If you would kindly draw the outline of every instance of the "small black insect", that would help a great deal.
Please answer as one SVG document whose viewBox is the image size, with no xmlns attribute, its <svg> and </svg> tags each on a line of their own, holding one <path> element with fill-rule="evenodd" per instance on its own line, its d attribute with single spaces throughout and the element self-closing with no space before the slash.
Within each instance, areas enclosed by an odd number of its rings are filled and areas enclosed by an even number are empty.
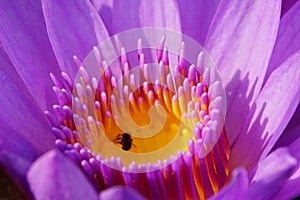
<svg viewBox="0 0 300 200">
<path fill-rule="evenodd" d="M 131 149 L 132 145 L 136 146 L 131 142 L 133 141 L 130 134 L 128 133 L 124 133 L 122 134 L 118 134 L 116 138 L 114 140 L 115 143 L 118 143 L 122 145 L 122 149 L 125 151 L 127 151 Z"/>
</svg>

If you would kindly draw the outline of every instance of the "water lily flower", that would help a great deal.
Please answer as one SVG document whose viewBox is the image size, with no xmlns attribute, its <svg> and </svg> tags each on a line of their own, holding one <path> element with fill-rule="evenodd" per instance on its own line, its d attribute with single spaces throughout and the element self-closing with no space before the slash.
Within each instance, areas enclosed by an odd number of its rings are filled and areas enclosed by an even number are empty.
<svg viewBox="0 0 300 200">
<path fill-rule="evenodd" d="M 300 89 L 300 22 L 300 1 L 217 1 L 140 1 L 102 1 L 98 0 L 50 1 L 29 0 L 25 1 L 6 1 L 0 3 L 0 77 L 2 81 L 0 99 L 2 103 L 0 121 L 0 160 L 1 166 L 29 198 L 42 199 L 251 199 L 289 199 L 300 196 L 300 164 L 299 111 Z M 158 45 L 156 55 L 138 47 L 151 41 L 146 39 L 134 41 L 137 46 L 137 55 L 126 54 L 121 40 L 115 49 L 100 49 L 97 45 L 124 31 L 145 27 L 156 27 L 166 31 L 170 30 L 187 35 L 203 46 L 217 67 L 220 77 L 215 69 L 204 67 L 202 54 L 197 55 L 198 60 L 194 63 L 189 62 L 188 44 L 183 45 L 176 59 L 166 44 L 168 37 L 162 39 Z M 126 136 L 118 126 L 128 125 L 130 116 L 142 127 L 150 123 L 148 112 L 150 107 L 154 107 L 155 119 L 167 118 L 162 131 L 151 139 L 138 139 L 134 129 L 129 129 Z M 148 165 L 147 157 L 140 162 L 128 162 L 126 155 L 144 154 L 157 151 L 167 145 L 177 135 L 180 154 L 162 155 L 166 158 Z M 84 60 L 92 51 L 100 67 L 98 80 L 90 75 Z M 102 59 L 101 55 L 115 50 L 120 58 L 120 66 Z M 151 62 L 151 55 L 157 64 L 158 82 L 152 80 L 147 63 Z M 111 150 L 111 158 L 101 154 L 106 144 Z M 143 81 L 141 85 L 136 84 L 138 73 Z M 226 117 L 223 122 L 224 104 L 226 103 Z M 132 66 L 140 66 L 137 74 Z M 160 120 L 155 120 L 156 124 L 160 125 Z M 126 156 L 118 158 L 121 153 Z"/>
</svg>

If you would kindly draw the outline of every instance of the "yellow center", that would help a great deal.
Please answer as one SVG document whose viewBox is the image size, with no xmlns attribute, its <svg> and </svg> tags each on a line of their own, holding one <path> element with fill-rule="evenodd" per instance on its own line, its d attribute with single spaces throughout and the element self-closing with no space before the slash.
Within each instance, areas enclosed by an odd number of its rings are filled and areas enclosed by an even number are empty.
<svg viewBox="0 0 300 200">
<path fill-rule="evenodd" d="M 203 78 L 200 74 L 196 81 L 189 81 L 184 70 L 178 73 L 173 86 L 167 85 L 167 74 L 169 74 L 169 66 L 165 65 L 165 73 L 159 75 L 159 79 L 152 83 L 148 76 L 140 76 L 142 86 L 136 86 L 134 72 L 123 75 L 124 78 L 120 79 L 121 85 L 112 84 L 113 77 L 108 77 L 103 74 L 102 77 L 103 91 L 95 90 L 95 100 L 99 106 L 95 108 L 95 124 L 88 121 L 89 129 L 93 131 L 93 135 L 82 134 L 86 145 L 93 151 L 105 157 L 109 157 L 113 156 L 118 157 L 126 151 L 129 160 L 122 159 L 124 165 L 126 163 L 130 164 L 133 159 L 140 164 L 148 161 L 155 163 L 159 160 L 169 159 L 171 155 L 176 156 L 178 151 L 183 152 L 188 151 L 188 143 L 189 139 L 195 140 L 193 129 L 199 122 L 204 123 L 204 119 L 200 118 L 200 111 L 205 110 L 208 114 L 208 106 L 209 102 L 201 102 L 201 98 L 193 94 L 197 85 Z M 142 154 L 151 153 L 149 160 L 142 159 L 140 162 L 129 153 Z M 207 92 L 207 87 L 203 85 L 203 92 Z M 90 146 L 88 140 L 92 141 Z M 143 69 L 140 73 L 144 73 Z"/>
<path fill-rule="evenodd" d="M 149 90 L 145 92 L 142 87 L 135 91 L 132 96 L 133 98 L 129 100 L 129 115 L 135 126 L 129 123 L 129 119 L 120 122 L 124 124 L 124 130 L 122 130 L 119 123 L 118 125 L 114 119 L 112 123 L 105 131 L 105 134 L 111 142 L 120 147 L 124 145 L 133 144 L 129 151 L 136 153 L 146 153 L 155 151 L 160 149 L 167 145 L 175 136 L 178 133 L 180 125 L 180 114 L 178 109 L 173 110 L 172 107 L 171 98 L 174 94 L 173 92 L 167 89 L 163 90 L 162 87 L 154 92 L 153 84 L 148 84 Z M 132 142 L 125 139 L 124 144 L 116 143 L 115 140 L 119 134 L 124 134 L 125 132 L 131 134 Z M 153 115 L 151 116 L 150 108 L 153 106 Z M 148 127 L 152 119 L 154 126 Z M 159 124 L 154 124 L 162 122 L 162 126 Z M 155 104 L 155 100 L 158 103 L 159 105 Z M 121 105 L 115 105 L 120 108 Z M 172 106 L 176 107 L 176 103 Z M 148 130 L 148 134 L 144 133 Z M 159 129 L 156 134 L 156 129 Z"/>
</svg>

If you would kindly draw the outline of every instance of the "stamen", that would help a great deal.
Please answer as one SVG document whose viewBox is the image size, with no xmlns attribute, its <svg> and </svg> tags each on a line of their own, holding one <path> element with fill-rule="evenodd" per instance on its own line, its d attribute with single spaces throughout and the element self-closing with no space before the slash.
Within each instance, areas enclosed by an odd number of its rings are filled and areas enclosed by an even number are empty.
<svg viewBox="0 0 300 200">
<path fill-rule="evenodd" d="M 82 64 L 81 60 L 75 55 L 74 54 L 73 59 L 77 66 L 79 68 Z"/>
<path fill-rule="evenodd" d="M 157 51 L 157 56 L 158 64 L 162 59 L 164 46 L 165 46 L 166 37 L 164 36 L 163 36 L 160 41 Z"/>
<path fill-rule="evenodd" d="M 174 114 L 177 118 L 178 119 L 182 118 L 181 117 L 181 111 L 180 106 L 178 101 L 178 97 L 174 95 L 172 98 L 172 109 L 174 113 Z"/>
<path fill-rule="evenodd" d="M 184 199 L 205 199 L 217 192 L 226 184 L 229 175 L 228 160 L 231 153 L 223 125 L 225 116 L 223 111 L 225 102 L 222 85 L 216 69 L 205 67 L 206 63 L 203 52 L 199 52 L 196 65 L 189 63 L 186 57 L 186 45 L 182 42 L 179 52 L 178 63 L 171 67 L 169 48 L 165 46 L 167 39 L 164 35 L 161 39 L 157 52 L 157 62 L 156 66 L 146 63 L 142 40 L 138 38 L 137 45 L 138 67 L 130 66 L 130 56 L 127 57 L 126 50 L 121 44 L 119 38 L 115 37 L 117 48 L 119 52 L 120 69 L 122 77 L 117 74 L 101 56 L 100 49 L 94 46 L 93 51 L 99 68 L 100 82 L 96 77 L 89 74 L 84 62 L 74 56 L 74 60 L 79 68 L 79 80 L 75 82 L 63 71 L 61 75 L 62 79 L 50 74 L 54 84 L 53 88 L 58 100 L 58 105 L 53 105 L 54 115 L 47 111 L 45 113 L 52 126 L 52 131 L 57 139 L 55 143 L 57 147 L 77 163 L 82 169 L 91 182 L 99 191 L 114 185 L 127 185 L 133 187 L 150 199 L 171 199 L 175 198 Z M 142 153 L 152 155 L 146 158 L 142 157 L 135 159 Z M 124 133 L 130 136 L 130 140 L 123 142 Z M 168 146 L 170 148 L 155 155 L 161 149 Z M 125 157 L 118 157 L 121 153 Z"/>
<path fill-rule="evenodd" d="M 68 91 L 72 91 L 73 87 L 73 81 L 72 80 L 67 73 L 63 72 L 61 74 L 63 78 L 64 79 L 66 84 L 68 85 L 68 89 L 70 89 Z M 65 89 L 67 90 L 67 88 Z"/>
</svg>

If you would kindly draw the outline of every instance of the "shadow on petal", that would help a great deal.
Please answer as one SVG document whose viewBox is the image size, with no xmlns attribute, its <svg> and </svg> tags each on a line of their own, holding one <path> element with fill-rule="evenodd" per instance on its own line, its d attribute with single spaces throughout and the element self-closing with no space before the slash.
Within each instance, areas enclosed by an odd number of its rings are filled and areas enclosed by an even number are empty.
<svg viewBox="0 0 300 200">
<path fill-rule="evenodd" d="M 250 112 L 251 101 L 253 101 L 254 96 L 254 92 L 258 79 L 257 77 L 254 83 L 250 89 L 249 73 L 247 73 L 241 81 L 241 71 L 237 70 L 231 80 L 227 85 L 225 89 L 226 93 L 227 103 L 227 113 L 225 127 L 228 134 L 228 138 L 231 145 L 233 145 L 241 134 L 242 129 L 245 125 L 245 123 Z"/>
<path fill-rule="evenodd" d="M 225 125 L 225 129 L 229 139 L 232 143 L 231 146 L 232 150 L 229 163 L 231 169 L 235 169 L 236 167 L 243 166 L 249 170 L 254 167 L 257 162 L 259 158 L 260 152 L 262 151 L 261 146 L 263 146 L 264 138 L 261 138 L 261 134 L 265 127 L 268 121 L 267 118 L 263 118 L 263 113 L 266 107 L 265 103 L 258 111 L 257 105 L 252 102 L 254 97 L 254 92 L 258 79 L 257 77 L 250 89 L 248 74 L 245 75 L 244 79 L 241 80 L 241 73 L 239 69 L 235 74 L 232 79 L 228 84 L 225 89 L 227 97 L 228 107 L 231 107 L 231 109 L 227 111 L 227 113 Z M 253 153 L 256 157 L 248 156 Z"/>
</svg>

